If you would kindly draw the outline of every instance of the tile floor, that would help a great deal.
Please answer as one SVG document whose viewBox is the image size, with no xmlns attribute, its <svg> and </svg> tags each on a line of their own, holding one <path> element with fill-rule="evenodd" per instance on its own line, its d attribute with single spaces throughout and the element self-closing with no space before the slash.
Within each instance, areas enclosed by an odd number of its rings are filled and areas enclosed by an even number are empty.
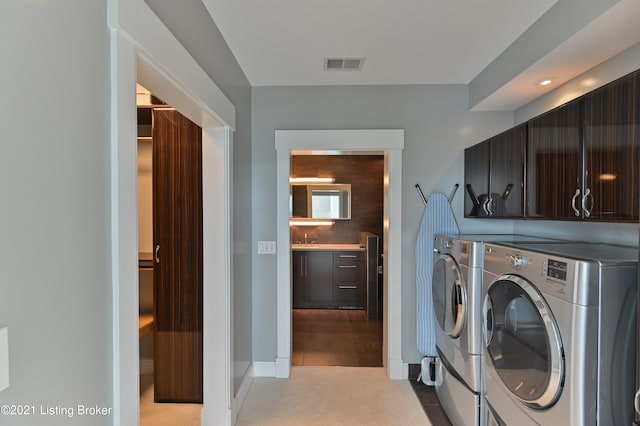
<svg viewBox="0 0 640 426">
<path fill-rule="evenodd" d="M 374 426 L 427 426 L 431 424 L 408 381 L 392 381 L 387 378 L 383 368 L 367 367 L 293 367 L 290 379 L 255 378 L 238 418 L 237 425 L 242 426 L 258 425 L 265 426 L 332 426 L 357 426 L 361 425 Z"/>
<path fill-rule="evenodd" d="M 311 309 L 293 309 L 292 314 L 292 365 L 297 366 L 341 366 L 382 367 L 382 320 L 367 320 L 364 310 L 333 310 Z"/>
</svg>

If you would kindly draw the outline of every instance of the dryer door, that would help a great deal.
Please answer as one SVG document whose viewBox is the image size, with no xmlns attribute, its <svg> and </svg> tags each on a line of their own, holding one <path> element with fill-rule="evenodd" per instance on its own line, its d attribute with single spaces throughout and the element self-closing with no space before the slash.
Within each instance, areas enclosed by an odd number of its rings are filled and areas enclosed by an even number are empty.
<svg viewBox="0 0 640 426">
<path fill-rule="evenodd" d="M 467 300 L 466 293 L 461 272 L 455 260 L 450 255 L 444 255 L 437 258 L 434 264 L 432 282 L 432 289 L 434 308 L 434 313 L 440 327 L 445 333 L 453 338 L 457 338 L 461 333 L 465 324 L 465 320 L 467 309 Z"/>
<path fill-rule="evenodd" d="M 563 349 L 557 324 L 544 298 L 531 283 L 517 275 L 502 275 L 492 282 L 487 290 L 483 306 L 485 343 L 491 364 L 505 387 L 511 392 L 524 404 L 532 408 L 541 409 L 550 407 L 556 402 L 562 390 L 565 370 Z"/>
</svg>

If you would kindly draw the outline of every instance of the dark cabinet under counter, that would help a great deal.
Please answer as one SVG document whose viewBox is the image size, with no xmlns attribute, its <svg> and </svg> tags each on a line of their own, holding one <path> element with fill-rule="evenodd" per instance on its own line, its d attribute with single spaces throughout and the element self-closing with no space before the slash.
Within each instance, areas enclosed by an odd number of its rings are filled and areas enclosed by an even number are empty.
<svg viewBox="0 0 640 426">
<path fill-rule="evenodd" d="M 338 251 L 329 249 L 325 250 L 315 248 L 307 250 L 292 250 L 293 300 L 293 308 L 304 309 L 364 309 L 364 252 L 360 250 L 350 250 Z"/>
</svg>

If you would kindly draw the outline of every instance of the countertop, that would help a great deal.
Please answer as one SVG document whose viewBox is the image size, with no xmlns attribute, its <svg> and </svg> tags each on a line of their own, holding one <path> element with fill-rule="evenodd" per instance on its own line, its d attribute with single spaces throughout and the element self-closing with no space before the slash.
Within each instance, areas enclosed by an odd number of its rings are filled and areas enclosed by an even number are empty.
<svg viewBox="0 0 640 426">
<path fill-rule="evenodd" d="M 366 249 L 358 244 L 320 244 L 315 243 L 311 244 L 292 244 L 290 248 L 294 251 L 363 251 Z"/>
</svg>

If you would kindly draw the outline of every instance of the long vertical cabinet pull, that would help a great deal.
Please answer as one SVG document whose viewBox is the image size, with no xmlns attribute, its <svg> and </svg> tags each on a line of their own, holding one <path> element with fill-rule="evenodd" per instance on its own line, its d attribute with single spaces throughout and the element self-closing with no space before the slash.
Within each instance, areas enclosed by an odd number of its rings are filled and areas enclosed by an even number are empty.
<svg viewBox="0 0 640 426">
<path fill-rule="evenodd" d="M 158 265 L 160 262 L 159 253 L 160 249 L 160 245 L 158 243 L 155 248 L 155 254 L 154 252 L 155 261 Z"/>
<path fill-rule="evenodd" d="M 580 194 L 580 189 L 578 188 L 575 193 L 571 200 L 571 206 L 574 211 L 576 217 L 579 217 L 580 215 L 580 211 L 577 207 L 576 209 L 576 201 Z"/>
</svg>

